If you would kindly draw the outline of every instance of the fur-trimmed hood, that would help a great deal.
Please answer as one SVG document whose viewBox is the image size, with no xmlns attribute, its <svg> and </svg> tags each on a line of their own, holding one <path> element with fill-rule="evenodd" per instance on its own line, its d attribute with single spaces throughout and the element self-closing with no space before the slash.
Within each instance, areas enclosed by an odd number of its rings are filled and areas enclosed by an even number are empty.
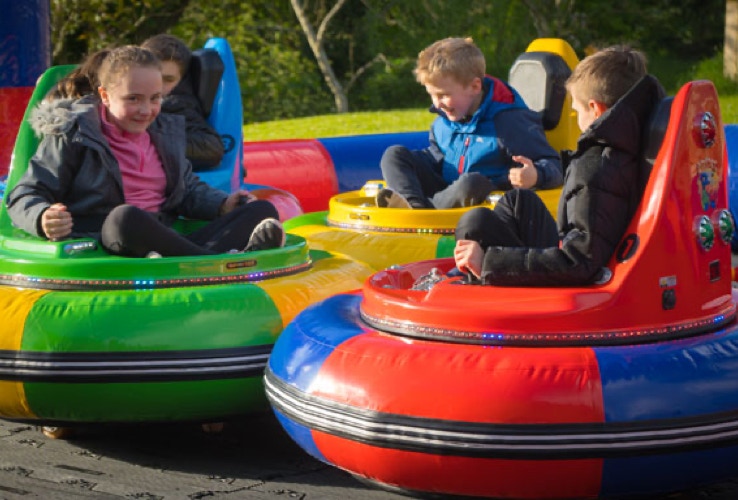
<svg viewBox="0 0 738 500">
<path fill-rule="evenodd" d="M 49 100 L 45 99 L 38 104 L 32 111 L 29 119 L 29 123 L 34 131 L 38 136 L 47 135 L 58 135 L 68 132 L 81 115 L 88 113 L 96 107 L 96 99 L 89 97 L 84 97 L 80 99 L 74 99 L 68 98 Z"/>
</svg>

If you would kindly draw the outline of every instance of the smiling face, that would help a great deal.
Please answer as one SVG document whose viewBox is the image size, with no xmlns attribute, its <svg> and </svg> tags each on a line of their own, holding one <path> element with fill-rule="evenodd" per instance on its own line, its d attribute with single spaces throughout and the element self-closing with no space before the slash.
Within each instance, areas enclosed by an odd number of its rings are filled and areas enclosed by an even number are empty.
<svg viewBox="0 0 738 500">
<path fill-rule="evenodd" d="M 474 78 L 470 84 L 464 85 L 458 82 L 455 78 L 448 76 L 443 76 L 434 80 L 433 83 L 427 82 L 424 86 L 431 98 L 433 105 L 444 112 L 450 121 L 460 121 L 473 114 L 480 107 L 482 96 L 482 83 L 480 78 Z"/>
<path fill-rule="evenodd" d="M 99 89 L 100 97 L 107 110 L 107 118 L 122 130 L 130 133 L 137 134 L 145 132 L 160 112 L 163 93 L 163 87 L 162 72 L 157 67 L 147 66 L 132 66 L 126 71 L 122 73 L 116 82 L 107 88 L 102 85 Z"/>
</svg>

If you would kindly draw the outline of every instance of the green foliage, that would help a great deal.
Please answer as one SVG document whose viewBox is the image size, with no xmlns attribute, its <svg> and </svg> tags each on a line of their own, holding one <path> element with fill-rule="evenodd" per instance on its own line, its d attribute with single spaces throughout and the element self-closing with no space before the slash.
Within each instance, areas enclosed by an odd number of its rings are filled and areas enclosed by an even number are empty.
<svg viewBox="0 0 738 500">
<path fill-rule="evenodd" d="M 87 54 L 103 48 L 139 42 L 152 35 L 165 31 L 178 22 L 190 0 L 145 0 L 134 2 L 125 2 L 118 0 L 50 0 L 51 13 L 52 47 L 54 64 L 77 64 Z"/>
<path fill-rule="evenodd" d="M 185 12 L 182 21 L 171 31 L 193 47 L 202 46 L 209 37 L 224 37 L 228 40 L 233 52 L 241 86 L 245 122 L 327 113 L 331 111 L 333 103 L 332 96 L 322 82 L 322 78 L 309 53 L 304 50 L 302 33 L 291 9 L 282 2 L 274 4 L 263 2 L 244 3 L 239 0 L 225 0 L 219 4 L 204 2 L 192 3 Z"/>
<path fill-rule="evenodd" d="M 721 0 L 619 0 L 487 0 L 482 2 L 438 0 L 349 0 L 326 27 L 325 49 L 335 72 L 347 92 L 351 111 L 406 108 L 425 109 L 429 103 L 424 90 L 414 79 L 412 72 L 418 52 L 435 40 L 449 36 L 471 36 L 486 55 L 488 73 L 505 79 L 514 60 L 537 37 L 557 37 L 567 39 L 582 58 L 586 48 L 625 42 L 647 51 L 651 70 L 672 93 L 684 82 L 702 74 L 716 82 L 721 95 L 738 92 L 738 88 L 722 78 L 720 51 L 724 34 L 725 1 Z M 181 37 L 192 47 L 201 47 L 210 36 L 228 38 L 236 59 L 243 98 L 245 123 L 332 113 L 335 108 L 334 99 L 317 65 L 289 0 L 224 0 L 219 3 L 187 0 L 142 0 L 134 3 L 117 0 L 50 0 L 55 64 L 79 62 L 88 52 L 107 46 L 139 42 L 153 34 L 167 31 Z M 336 0 L 301 0 L 316 29 Z"/>
</svg>

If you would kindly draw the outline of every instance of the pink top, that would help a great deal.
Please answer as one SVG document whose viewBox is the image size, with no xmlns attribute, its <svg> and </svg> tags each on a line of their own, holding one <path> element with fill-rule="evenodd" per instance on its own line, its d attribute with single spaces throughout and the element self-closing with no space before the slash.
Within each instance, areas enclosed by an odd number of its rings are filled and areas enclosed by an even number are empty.
<svg viewBox="0 0 738 500">
<path fill-rule="evenodd" d="M 105 106 L 100 105 L 100 111 L 102 130 L 118 163 L 122 177 L 125 199 L 126 203 L 150 212 L 158 212 L 165 199 L 166 177 L 159 155 L 151 141 L 148 132 L 135 134 L 124 131 L 107 119 Z"/>
</svg>

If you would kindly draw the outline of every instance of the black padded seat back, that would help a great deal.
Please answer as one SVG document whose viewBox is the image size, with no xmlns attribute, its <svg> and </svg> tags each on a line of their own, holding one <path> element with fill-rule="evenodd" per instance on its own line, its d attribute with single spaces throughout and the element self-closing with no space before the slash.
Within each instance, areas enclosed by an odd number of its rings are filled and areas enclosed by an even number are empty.
<svg viewBox="0 0 738 500">
<path fill-rule="evenodd" d="M 560 55 L 548 52 L 524 52 L 517 58 L 510 69 L 508 83 L 516 89 L 530 109 L 540 114 L 544 130 L 553 130 L 558 124 L 561 117 L 565 100 L 567 93 L 565 83 L 571 73 L 571 69 Z"/>
<path fill-rule="evenodd" d="M 201 104 L 206 118 L 210 115 L 225 67 L 217 51 L 213 49 L 204 49 L 198 49 L 193 51 L 189 70 L 194 92 Z"/>
<path fill-rule="evenodd" d="M 672 95 L 663 99 L 657 104 L 650 117 L 647 126 L 644 131 L 642 154 L 643 159 L 639 179 L 639 186 L 641 193 L 644 190 L 650 176 L 651 171 L 661 148 L 663 141 L 669 122 L 673 97 Z"/>
</svg>

